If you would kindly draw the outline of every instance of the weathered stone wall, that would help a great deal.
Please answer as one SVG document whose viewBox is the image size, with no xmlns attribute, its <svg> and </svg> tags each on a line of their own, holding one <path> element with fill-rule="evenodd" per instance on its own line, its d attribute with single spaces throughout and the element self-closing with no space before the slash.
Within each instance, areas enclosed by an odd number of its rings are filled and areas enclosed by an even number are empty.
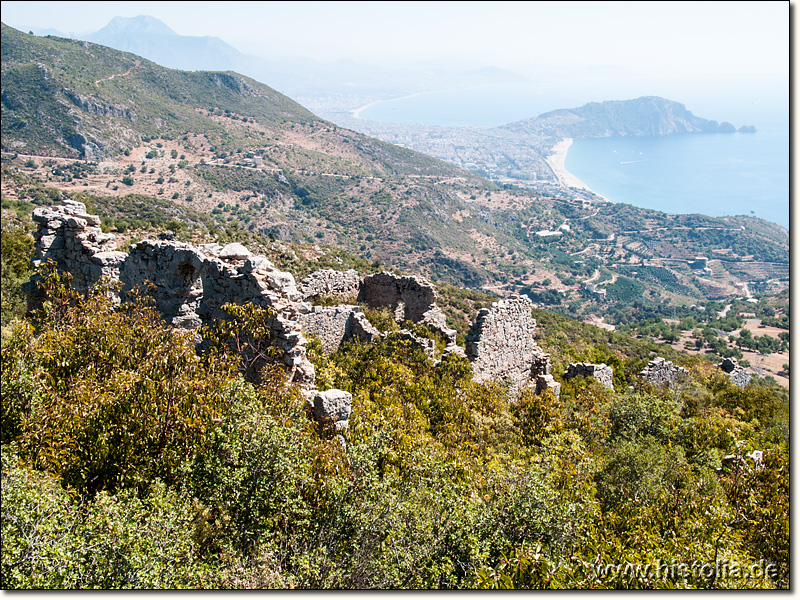
<svg viewBox="0 0 800 600">
<path fill-rule="evenodd" d="M 676 367 L 671 361 L 667 361 L 662 357 L 657 357 L 649 362 L 647 367 L 639 373 L 641 376 L 657 387 L 666 385 L 671 388 L 675 386 L 683 376 L 688 376 L 688 371 L 682 367 Z"/>
<path fill-rule="evenodd" d="M 613 368 L 604 363 L 598 364 L 580 362 L 578 363 L 570 363 L 567 370 L 564 375 L 565 379 L 571 379 L 575 377 L 590 377 L 595 379 L 611 390 L 614 391 L 613 380 Z"/>
<path fill-rule="evenodd" d="M 318 298 L 328 296 L 336 296 L 348 299 L 355 300 L 358 296 L 362 283 L 362 278 L 355 270 L 351 269 L 347 271 L 337 271 L 333 269 L 325 269 L 312 273 L 302 280 L 299 287 L 304 299 Z"/>
<path fill-rule="evenodd" d="M 409 320 L 415 322 L 421 322 L 427 312 L 436 307 L 436 291 L 433 285 L 421 278 L 410 276 L 397 276 L 387 272 L 365 276 L 358 297 L 358 302 L 362 302 L 372 308 L 389 308 L 395 315 L 398 320 Z"/>
<path fill-rule="evenodd" d="M 298 322 L 303 332 L 314 334 L 320 339 L 326 352 L 334 352 L 345 341 L 354 338 L 370 343 L 380 337 L 380 332 L 370 324 L 358 306 L 350 305 L 341 305 L 332 307 L 313 307 L 309 313 L 300 315 Z"/>
<path fill-rule="evenodd" d="M 39 225 L 33 265 L 38 266 L 44 259 L 54 259 L 58 269 L 72 273 L 74 288 L 83 293 L 104 275 L 123 283 L 122 296 L 148 281 L 154 285 L 152 292 L 156 307 L 168 323 L 186 329 L 195 329 L 216 319 L 227 318 L 221 308 L 225 303 L 245 304 L 249 302 L 264 308 L 273 308 L 278 315 L 270 322 L 275 345 L 284 351 L 283 360 L 289 371 L 289 379 L 309 388 L 314 382 L 314 370 L 306 355 L 306 342 L 297 323 L 299 317 L 310 310 L 310 306 L 303 302 L 292 275 L 278 270 L 265 257 L 253 255 L 239 243 L 224 247 L 214 244 L 195 246 L 179 242 L 146 240 L 135 244 L 130 254 L 115 251 L 114 235 L 100 232 L 98 218 L 87 214 L 84 204 L 67 201 L 63 206 L 35 209 L 34 218 Z M 36 307 L 42 300 L 33 285 L 27 285 L 29 307 Z"/>
<path fill-rule="evenodd" d="M 740 366 L 735 358 L 725 358 L 720 365 L 720 367 L 728 376 L 733 385 L 742 388 L 746 387 L 750 383 L 752 376 L 744 367 Z"/>
<path fill-rule="evenodd" d="M 365 277 L 363 281 L 355 270 L 341 272 L 330 269 L 313 272 L 301 282 L 300 290 L 305 300 L 311 300 L 323 297 L 340 296 L 343 301 L 356 300 L 372 308 L 388 308 L 398 321 L 408 320 L 428 326 L 431 330 L 441 333 L 449 344 L 454 344 L 457 332 L 446 325 L 446 317 L 436 304 L 436 291 L 433 285 L 421 278 L 409 276 L 398 276 L 386 272 Z M 320 332 L 327 338 L 326 331 L 331 330 L 330 320 L 337 311 L 320 311 L 316 310 L 303 319 L 303 326 L 307 331 Z M 314 323 L 318 318 L 321 323 Z"/>
<path fill-rule="evenodd" d="M 84 293 L 95 283 L 105 276 L 117 279 L 120 265 L 127 258 L 127 254 L 116 251 L 115 236 L 101 232 L 99 216 L 87 214 L 85 204 L 65 199 L 62 206 L 48 207 L 37 207 L 33 212 L 32 217 L 38 228 L 34 235 L 35 245 L 33 258 L 31 264 L 34 269 L 47 260 L 54 261 L 59 271 L 67 271 L 73 275 L 72 283 L 77 291 Z M 25 285 L 24 289 L 28 295 L 28 309 L 38 308 L 43 300 L 36 286 L 32 282 Z"/>
<path fill-rule="evenodd" d="M 300 290 L 305 300 L 329 296 L 341 297 L 345 301 L 353 301 L 357 299 L 362 283 L 360 275 L 353 269 L 344 272 L 331 269 L 326 269 L 312 273 L 301 281 Z"/>
<path fill-rule="evenodd" d="M 240 244 L 206 244 L 195 246 L 181 242 L 145 240 L 134 245 L 129 254 L 116 251 L 114 237 L 99 230 L 100 219 L 87 213 L 83 204 L 66 200 L 63 207 L 37 208 L 33 215 L 38 225 L 34 266 L 49 258 L 55 261 L 59 270 L 72 272 L 76 289 L 84 292 L 105 275 L 122 283 L 122 297 L 149 281 L 156 306 L 169 324 L 189 330 L 228 317 L 221 308 L 226 303 L 247 304 L 274 309 L 277 315 L 271 322 L 274 344 L 283 350 L 290 379 L 310 389 L 314 381 L 314 370 L 306 355 L 306 343 L 302 330 L 318 335 L 329 352 L 351 337 L 371 342 L 382 336 L 355 306 L 311 307 L 303 298 L 358 294 L 358 301 L 371 307 L 391 309 L 398 319 L 422 323 L 443 334 L 448 342 L 446 353 L 464 354 L 472 362 L 476 381 L 509 380 L 515 390 L 533 381 L 538 392 L 551 389 L 557 396 L 561 388 L 550 373 L 549 357 L 534 341 L 536 323 L 531 314 L 532 303 L 526 296 L 502 300 L 481 311 L 468 336 L 465 351 L 455 345 L 456 332 L 446 326 L 445 316 L 436 304 L 437 293 L 433 285 L 422 278 L 381 273 L 360 279 L 356 272 L 319 271 L 304 279 L 300 291 L 291 274 L 277 270 L 266 257 L 254 255 Z M 398 334 L 433 355 L 434 343 L 404 330 Z M 26 285 L 31 308 L 41 302 L 33 285 Z"/>
<path fill-rule="evenodd" d="M 491 307 L 482 309 L 466 338 L 466 355 L 472 363 L 475 380 L 479 382 L 491 380 L 509 380 L 514 388 L 519 388 L 525 385 L 532 379 L 537 382 L 537 389 L 553 388 L 557 392 L 550 374 L 548 357 L 534 341 L 536 322 L 531 313 L 532 303 L 527 297 L 518 297 L 494 302 Z"/>
</svg>

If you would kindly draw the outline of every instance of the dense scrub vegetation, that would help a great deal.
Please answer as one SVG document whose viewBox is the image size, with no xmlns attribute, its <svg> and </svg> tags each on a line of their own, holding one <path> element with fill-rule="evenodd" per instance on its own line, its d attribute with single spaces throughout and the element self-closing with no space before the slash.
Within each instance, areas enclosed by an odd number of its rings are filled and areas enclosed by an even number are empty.
<svg viewBox="0 0 800 600">
<path fill-rule="evenodd" d="M 219 341 L 200 354 L 186 336 L 162 325 L 145 296 L 115 307 L 102 287 L 82 299 L 71 292 L 64 278 L 53 274 L 46 279 L 50 299 L 44 310 L 19 323 L 2 342 L 2 588 L 28 587 L 565 588 L 786 588 L 789 584 L 788 397 L 762 381 L 741 391 L 703 360 L 671 356 L 691 370 L 692 378 L 674 390 L 654 389 L 636 378 L 647 342 L 590 327 L 538 310 L 542 345 L 553 354 L 556 367 L 575 356 L 614 364 L 616 393 L 591 380 L 565 381 L 560 398 L 525 391 L 514 397 L 500 383 L 475 384 L 469 362 L 452 356 L 438 364 L 396 338 L 371 345 L 352 343 L 329 355 L 311 343 L 319 388 L 336 387 L 353 393 L 353 411 L 343 440 L 312 424 L 298 390 L 287 386 L 277 367 L 266 367 L 259 377 L 242 377 L 240 359 L 229 352 L 224 327 L 208 338 Z M 722 456 L 762 450 L 761 464 L 742 457 L 718 474 Z M 465 296 L 467 312 L 484 298 Z"/>
</svg>

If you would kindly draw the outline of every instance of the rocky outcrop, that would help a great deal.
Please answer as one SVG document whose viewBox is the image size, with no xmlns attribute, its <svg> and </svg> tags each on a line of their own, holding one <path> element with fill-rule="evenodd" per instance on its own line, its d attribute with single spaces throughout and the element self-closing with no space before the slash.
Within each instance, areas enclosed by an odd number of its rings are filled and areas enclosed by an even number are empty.
<svg viewBox="0 0 800 600">
<path fill-rule="evenodd" d="M 326 269 L 312 273 L 301 281 L 300 290 L 305 300 L 313 300 L 325 297 L 337 297 L 342 298 L 343 302 L 357 300 L 362 283 L 360 275 L 355 270 L 341 271 Z"/>
<path fill-rule="evenodd" d="M 287 368 L 289 380 L 308 388 L 314 384 L 314 369 L 306 355 L 306 341 L 297 322 L 298 318 L 312 308 L 303 302 L 292 275 L 276 269 L 267 258 L 250 253 L 241 243 L 223 247 L 216 244 L 193 245 L 181 242 L 145 240 L 134 245 L 129 253 L 115 251 L 115 235 L 101 233 L 99 217 L 87 214 L 84 204 L 65 200 L 63 206 L 35 209 L 34 220 L 40 225 L 35 237 L 34 268 L 49 258 L 54 261 L 58 270 L 71 272 L 75 289 L 83 294 L 103 277 L 121 282 L 120 300 L 149 281 L 156 308 L 170 325 L 191 330 L 228 316 L 221 308 L 227 303 L 240 304 L 252 303 L 258 307 L 274 309 L 275 315 L 270 321 L 272 343 L 283 351 L 281 360 Z M 26 286 L 29 309 L 39 307 L 43 299 L 33 280 Z"/>
<path fill-rule="evenodd" d="M 730 380 L 736 387 L 743 388 L 749 384 L 753 376 L 744 367 L 740 366 L 735 358 L 724 358 L 720 366 L 720 367 L 728 376 Z"/>
<path fill-rule="evenodd" d="M 531 313 L 532 304 L 528 297 L 517 297 L 493 303 L 491 307 L 482 309 L 466 338 L 466 354 L 472 363 L 475 380 L 479 382 L 491 380 L 508 381 L 513 389 L 519 389 L 534 380 L 538 391 L 550 388 L 556 393 L 561 389 L 550 374 L 549 357 L 534 341 L 536 322 Z"/>
<path fill-rule="evenodd" d="M 613 368 L 604 363 L 598 364 L 583 362 L 577 363 L 570 363 L 564 375 L 565 379 L 571 379 L 575 377 L 587 377 L 594 378 L 608 388 L 614 391 L 613 380 Z"/>
<path fill-rule="evenodd" d="M 500 130 L 563 138 L 589 138 L 594 137 L 662 135 L 690 133 L 731 133 L 736 131 L 733 124 L 704 119 L 696 116 L 682 104 L 655 96 L 648 96 L 629 100 L 618 101 L 592 102 L 577 108 L 561 109 L 541 114 L 537 117 L 500 126 Z"/>
<path fill-rule="evenodd" d="M 137 115 L 124 107 L 103 104 L 87 97 L 76 93 L 71 90 L 64 88 L 63 91 L 64 95 L 76 106 L 87 112 L 104 116 L 120 118 L 127 118 L 133 121 L 139 120 Z"/>
<path fill-rule="evenodd" d="M 668 361 L 662 357 L 657 357 L 649 362 L 647 367 L 639 373 L 640 375 L 654 385 L 658 387 L 665 385 L 672 389 L 684 376 L 688 376 L 688 371 L 682 367 L 677 367 L 670 361 Z"/>
</svg>

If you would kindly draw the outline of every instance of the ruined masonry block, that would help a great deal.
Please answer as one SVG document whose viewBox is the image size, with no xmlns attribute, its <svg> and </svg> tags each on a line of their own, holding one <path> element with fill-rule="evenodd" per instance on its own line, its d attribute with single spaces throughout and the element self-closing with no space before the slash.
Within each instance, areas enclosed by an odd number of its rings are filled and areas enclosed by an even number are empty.
<svg viewBox="0 0 800 600">
<path fill-rule="evenodd" d="M 348 392 L 336 389 L 331 389 L 326 391 L 312 390 L 305 392 L 307 407 L 311 410 L 315 420 L 321 423 L 330 421 L 337 425 L 337 430 L 346 427 L 352 408 L 352 395 Z"/>
<path fill-rule="evenodd" d="M 745 367 L 740 366 L 735 358 L 724 358 L 720 366 L 720 367 L 728 376 L 731 382 L 736 386 L 740 388 L 744 388 L 750 383 L 752 376 Z"/>
<path fill-rule="evenodd" d="M 475 380 L 479 382 L 491 380 L 508 380 L 514 389 L 518 389 L 540 376 L 549 376 L 549 358 L 534 341 L 536 322 L 531 313 L 532 304 L 527 297 L 518 296 L 513 298 L 499 301 L 492 304 L 491 308 L 482 309 L 466 338 L 466 356 L 472 361 Z"/>
<path fill-rule="evenodd" d="M 667 361 L 662 357 L 657 357 L 649 362 L 647 367 L 640 372 L 641 376 L 657 387 L 662 386 L 673 388 L 684 376 L 688 376 L 688 371 L 682 367 L 676 367 L 671 361 Z"/>
<path fill-rule="evenodd" d="M 578 363 L 570 363 L 567 370 L 563 376 L 567 379 L 571 379 L 575 377 L 587 377 L 594 378 L 605 386 L 613 391 L 613 368 L 604 363 L 598 364 L 582 362 Z"/>
<path fill-rule="evenodd" d="M 122 283 L 122 290 L 116 299 L 121 300 L 134 289 L 148 282 L 154 285 L 155 306 L 167 322 L 177 327 L 192 330 L 218 319 L 228 318 L 222 308 L 226 303 L 244 304 L 251 302 L 258 307 L 274 309 L 276 316 L 271 322 L 273 340 L 284 351 L 283 360 L 291 380 L 307 388 L 314 384 L 314 368 L 306 356 L 306 341 L 297 322 L 298 318 L 312 309 L 303 300 L 292 275 L 276 269 L 266 257 L 254 255 L 241 244 L 230 244 L 224 247 L 214 244 L 193 245 L 176 241 L 146 240 L 135 244 L 128 254 L 116 250 L 115 236 L 101 232 L 99 217 L 87 214 L 84 204 L 67 200 L 62 206 L 40 207 L 34 210 L 33 218 L 39 227 L 35 235 L 35 252 L 31 264 L 36 269 L 44 260 L 54 260 L 57 269 L 73 274 L 73 287 L 83 294 L 104 276 Z M 33 278 L 24 286 L 30 310 L 39 307 L 43 300 Z"/>
<path fill-rule="evenodd" d="M 409 320 L 413 322 L 421 322 L 428 311 L 436 307 L 436 291 L 433 285 L 422 278 L 411 276 L 397 276 L 387 272 L 365 276 L 358 297 L 358 302 L 362 302 L 372 308 L 388 308 L 395 313 L 398 320 Z"/>
<path fill-rule="evenodd" d="M 331 269 L 326 269 L 312 273 L 301 281 L 300 290 L 306 300 L 328 296 L 337 296 L 345 300 L 355 300 L 358 296 L 361 285 L 361 278 L 355 270 L 350 270 L 342 272 Z"/>
</svg>

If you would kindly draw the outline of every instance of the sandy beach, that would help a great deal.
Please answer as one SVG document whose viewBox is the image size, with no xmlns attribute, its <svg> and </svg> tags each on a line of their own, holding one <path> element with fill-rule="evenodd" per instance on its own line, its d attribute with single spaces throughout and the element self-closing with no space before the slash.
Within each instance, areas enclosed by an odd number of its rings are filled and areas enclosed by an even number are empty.
<svg viewBox="0 0 800 600">
<path fill-rule="evenodd" d="M 376 104 L 390 100 L 402 100 L 415 97 L 421 95 L 428 93 L 433 93 L 430 91 L 424 91 L 422 92 L 417 92 L 409 95 L 396 98 L 385 98 L 376 100 L 358 108 L 351 110 L 351 114 L 354 118 L 361 119 L 360 113 L 364 110 Z"/>
<path fill-rule="evenodd" d="M 360 119 L 360 113 L 364 110 L 384 100 L 376 100 L 365 105 L 355 109 L 351 110 L 351 115 L 355 118 Z"/>
<path fill-rule="evenodd" d="M 592 191 L 589 187 L 576 177 L 567 171 L 564 164 L 567 152 L 573 142 L 573 138 L 564 138 L 555 145 L 550 154 L 545 158 L 548 163 L 561 184 L 567 186 Z"/>
</svg>

